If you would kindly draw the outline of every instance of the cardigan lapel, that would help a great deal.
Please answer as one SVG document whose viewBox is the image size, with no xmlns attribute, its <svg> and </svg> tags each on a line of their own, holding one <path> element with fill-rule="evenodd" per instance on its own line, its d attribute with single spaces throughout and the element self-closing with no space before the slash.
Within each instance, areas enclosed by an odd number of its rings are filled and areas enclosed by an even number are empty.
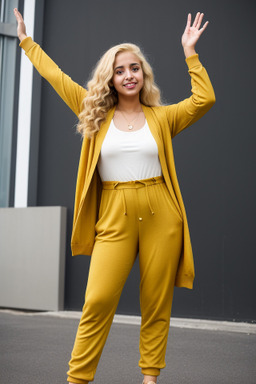
<svg viewBox="0 0 256 384">
<path fill-rule="evenodd" d="M 173 185 L 173 182 L 170 176 L 172 171 L 168 167 L 166 156 L 165 145 L 160 125 L 159 126 L 159 121 L 156 116 L 152 108 L 142 105 L 143 111 L 145 115 L 151 132 L 157 144 L 159 160 L 161 165 L 163 175 L 168 189 L 172 199 L 177 209 L 182 217 L 181 209 L 178 202 Z M 171 160 L 174 164 L 173 154 Z M 171 137 L 170 139 L 170 144 L 172 147 Z"/>
<path fill-rule="evenodd" d="M 96 136 L 95 142 L 95 146 L 94 155 L 92 161 L 89 177 L 89 181 L 92 177 L 96 167 L 100 153 L 103 142 L 109 127 L 115 111 L 115 107 L 114 107 L 109 110 L 106 119 L 102 124 L 99 131 Z"/>
<path fill-rule="evenodd" d="M 97 164 L 101 149 L 103 141 L 105 137 L 109 127 L 115 111 L 115 107 L 114 107 L 109 110 L 106 119 L 102 124 L 99 131 L 96 136 L 95 139 L 94 148 L 94 152 L 92 157 L 92 161 L 90 167 L 88 175 L 83 193 L 82 199 L 83 201 L 86 194 L 91 183 L 92 178 L 94 174 Z"/>
<path fill-rule="evenodd" d="M 160 128 L 158 120 L 156 118 L 152 109 L 142 104 L 143 111 L 145 115 L 147 121 L 151 132 L 157 144 L 158 150 L 159 158 L 162 168 L 165 168 L 166 166 L 165 154 L 163 141 L 160 136 L 161 129 Z"/>
</svg>

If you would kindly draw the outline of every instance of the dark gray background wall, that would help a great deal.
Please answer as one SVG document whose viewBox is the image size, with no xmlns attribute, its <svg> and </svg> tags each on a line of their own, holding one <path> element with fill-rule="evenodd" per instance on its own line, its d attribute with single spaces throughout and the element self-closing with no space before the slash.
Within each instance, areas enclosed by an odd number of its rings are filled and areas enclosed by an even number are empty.
<svg viewBox="0 0 256 384">
<path fill-rule="evenodd" d="M 188 12 L 203 11 L 210 23 L 197 47 L 201 60 L 207 69 L 215 89 L 217 102 L 211 111 L 197 123 L 174 139 L 174 146 L 177 172 L 188 216 L 195 259 L 196 277 L 194 290 L 176 289 L 173 310 L 173 316 L 217 319 L 256 320 L 255 296 L 256 292 L 255 206 L 256 185 L 254 168 L 256 163 L 255 144 L 256 140 L 255 115 L 255 17 L 256 5 L 253 0 L 199 1 L 140 0 L 136 2 L 95 0 L 91 1 L 45 0 L 43 36 L 42 46 L 64 71 L 82 85 L 86 82 L 93 67 L 103 52 L 113 45 L 125 41 L 134 42 L 142 46 L 154 69 L 156 80 L 162 91 L 164 99 L 171 104 L 190 95 L 190 82 L 180 41 Z M 74 194 L 81 139 L 75 132 L 76 118 L 45 81 L 42 82 L 42 93 L 39 166 L 37 200 L 39 206 L 63 205 L 68 207 L 68 226 L 65 304 L 67 309 L 81 310 L 90 259 L 84 256 L 71 257 L 69 242 L 71 234 Z M 125 287 L 118 309 L 118 313 L 139 314 L 139 271 L 136 263 Z"/>
</svg>

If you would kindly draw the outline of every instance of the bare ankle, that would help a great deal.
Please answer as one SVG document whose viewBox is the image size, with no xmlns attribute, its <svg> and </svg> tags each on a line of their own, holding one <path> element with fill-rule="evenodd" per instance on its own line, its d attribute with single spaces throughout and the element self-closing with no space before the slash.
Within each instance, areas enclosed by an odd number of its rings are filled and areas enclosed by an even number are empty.
<svg viewBox="0 0 256 384">
<path fill-rule="evenodd" d="M 157 383 L 157 376 L 144 375 L 144 377 L 143 384 L 152 383 L 152 382 Z"/>
</svg>

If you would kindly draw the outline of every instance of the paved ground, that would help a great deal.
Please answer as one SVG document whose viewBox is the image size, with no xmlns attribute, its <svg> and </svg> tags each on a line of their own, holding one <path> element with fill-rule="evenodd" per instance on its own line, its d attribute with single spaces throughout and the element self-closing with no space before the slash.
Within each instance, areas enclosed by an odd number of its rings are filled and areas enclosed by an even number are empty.
<svg viewBox="0 0 256 384">
<path fill-rule="evenodd" d="M 0 384 L 62 384 L 66 382 L 67 363 L 69 359 L 78 323 L 78 319 L 63 318 L 41 315 L 34 316 L 0 311 Z M 161 373 L 158 384 L 256 384 L 256 335 L 248 333 L 178 328 L 180 327 L 171 327 L 166 357 L 167 366 Z M 138 325 L 113 324 L 110 334 L 101 359 L 95 379 L 95 384 L 141 384 L 142 378 L 138 365 L 139 355 L 138 351 L 139 329 Z"/>
</svg>

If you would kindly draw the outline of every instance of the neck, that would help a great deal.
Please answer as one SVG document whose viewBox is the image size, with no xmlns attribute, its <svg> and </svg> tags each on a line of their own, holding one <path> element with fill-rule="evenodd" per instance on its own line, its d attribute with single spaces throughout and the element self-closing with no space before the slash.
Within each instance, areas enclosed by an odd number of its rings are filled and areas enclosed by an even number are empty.
<svg viewBox="0 0 256 384">
<path fill-rule="evenodd" d="M 128 112 L 133 112 L 137 111 L 137 112 L 141 111 L 141 104 L 139 98 L 140 97 L 132 98 L 128 98 L 120 97 L 120 95 L 118 101 L 117 105 L 117 109 L 123 111 L 130 113 Z"/>
</svg>

